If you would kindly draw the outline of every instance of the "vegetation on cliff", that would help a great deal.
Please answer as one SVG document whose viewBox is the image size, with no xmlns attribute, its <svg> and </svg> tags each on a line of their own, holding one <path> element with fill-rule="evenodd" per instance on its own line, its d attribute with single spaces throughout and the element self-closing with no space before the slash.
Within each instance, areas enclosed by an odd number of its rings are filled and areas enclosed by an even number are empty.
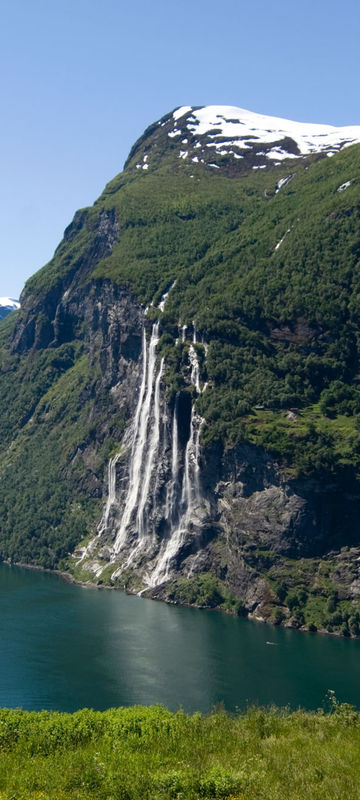
<svg viewBox="0 0 360 800">
<path fill-rule="evenodd" d="M 104 381 L 104 353 L 99 344 L 95 319 L 105 286 L 130 292 L 136 304 L 156 303 L 175 280 L 160 321 L 160 349 L 166 358 L 165 382 L 170 403 L 176 391 L 188 392 L 189 352 L 178 334 L 178 326 L 196 326 L 201 344 L 197 345 L 202 381 L 209 384 L 195 403 L 205 423 L 202 429 L 202 444 L 226 449 L 245 441 L 271 452 L 288 478 L 315 477 L 341 491 L 344 487 L 355 496 L 359 490 L 360 456 L 359 312 L 360 304 L 360 145 L 354 145 L 329 158 L 310 157 L 254 170 L 245 166 L 241 175 L 187 162 L 164 150 L 156 167 L 138 171 L 133 162 L 107 186 L 92 208 L 77 212 L 51 262 L 27 282 L 22 298 L 22 310 L 6 318 L 0 325 L 0 519 L 0 557 L 49 567 L 64 566 L 68 552 L 93 532 L 100 515 L 108 456 L 118 450 L 130 413 L 128 403 L 117 406 L 113 383 Z M 289 594 L 295 623 L 355 633 L 359 625 L 357 604 L 344 608 L 348 598 L 336 594 L 343 578 L 333 570 L 326 580 L 318 580 L 316 560 L 310 558 L 301 570 L 301 596 L 292 604 L 291 593 L 299 583 L 296 567 L 254 547 L 253 562 L 259 575 L 265 575 L 272 594 L 270 618 L 276 606 L 277 622 L 291 608 L 285 601 Z M 223 605 L 236 605 L 217 578 L 211 585 Z M 208 596 L 202 585 L 188 588 L 188 596 Z M 80 315 L 85 302 L 92 304 L 93 316 Z M 337 595 L 336 611 L 327 611 L 329 597 Z M 76 312 L 66 305 L 68 296 L 75 298 Z M 146 149 L 151 129 L 138 146 Z M 187 591 L 180 585 L 175 593 L 177 599 Z M 160 313 L 152 307 L 148 318 Z"/>
<path fill-rule="evenodd" d="M 155 300 L 176 280 L 162 316 L 162 347 L 167 356 L 167 381 L 170 394 L 185 385 L 182 374 L 188 356 L 181 343 L 175 346 L 178 324 L 191 326 L 193 321 L 209 346 L 207 359 L 200 345 L 198 354 L 203 356 L 203 377 L 209 379 L 209 387 L 197 404 L 205 419 L 204 442 L 220 438 L 226 445 L 248 439 L 276 453 L 293 470 L 308 474 L 315 471 L 340 472 L 348 465 L 357 473 L 359 469 L 360 437 L 358 420 L 360 411 L 359 366 L 360 248 L 359 149 L 356 145 L 330 158 L 313 163 L 298 164 L 295 176 L 278 192 L 276 186 L 289 168 L 277 167 L 231 179 L 197 169 L 192 177 L 180 170 L 169 178 L 166 168 L 142 176 L 125 173 L 108 185 L 94 207 L 81 214 L 73 232 L 61 244 L 52 262 L 28 281 L 25 292 L 34 297 L 46 296 L 52 283 L 61 281 L 84 256 L 100 212 L 115 214 L 120 236 L 110 255 L 101 259 L 80 278 L 83 284 L 108 279 L 131 290 L 145 305 Z M 287 416 L 290 408 L 299 414 L 299 420 Z M 350 183 L 346 191 L 337 191 L 346 180 Z M 255 413 L 259 405 L 267 414 Z"/>
</svg>

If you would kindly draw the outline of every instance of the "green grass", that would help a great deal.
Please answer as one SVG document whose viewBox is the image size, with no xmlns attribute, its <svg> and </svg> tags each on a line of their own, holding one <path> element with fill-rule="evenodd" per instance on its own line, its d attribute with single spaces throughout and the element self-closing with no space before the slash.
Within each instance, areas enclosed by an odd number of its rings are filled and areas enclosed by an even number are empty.
<svg viewBox="0 0 360 800">
<path fill-rule="evenodd" d="M 136 800 L 191 800 L 217 798 L 238 800 L 358 800 L 360 780 L 360 715 L 346 705 L 338 705 L 330 692 L 329 697 L 330 713 L 252 709 L 245 714 L 231 715 L 219 711 L 206 716 L 172 713 L 161 707 L 114 709 L 102 713 L 84 710 L 71 715 L 0 710 L 0 800 Z"/>
<path fill-rule="evenodd" d="M 284 456 L 289 462 L 288 474 L 312 472 L 314 467 L 311 457 L 316 458 L 322 446 L 323 454 L 330 457 L 328 463 L 324 460 L 324 466 L 331 470 L 335 470 L 347 466 L 355 467 L 358 472 L 360 468 L 358 450 L 360 443 L 359 420 L 357 415 L 349 416 L 338 414 L 332 418 L 325 416 L 321 411 L 319 402 L 310 406 L 290 412 L 282 410 L 252 409 L 251 414 L 244 418 L 244 429 L 246 438 L 255 445 L 261 445 L 274 452 Z M 306 454 L 307 461 L 303 458 Z"/>
</svg>

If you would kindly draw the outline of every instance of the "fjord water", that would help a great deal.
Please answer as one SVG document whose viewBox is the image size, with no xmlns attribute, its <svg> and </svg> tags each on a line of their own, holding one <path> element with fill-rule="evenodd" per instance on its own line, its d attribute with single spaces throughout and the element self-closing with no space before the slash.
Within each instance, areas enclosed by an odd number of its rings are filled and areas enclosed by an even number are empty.
<svg viewBox="0 0 360 800">
<path fill-rule="evenodd" d="M 0 671 L 0 706 L 37 710 L 44 709 L 72 711 L 82 707 L 91 707 L 98 710 L 121 705 L 162 703 L 174 711 L 180 707 L 189 712 L 199 710 L 205 712 L 221 701 L 229 711 L 254 703 L 299 706 L 312 709 L 322 706 L 327 689 L 333 689 L 339 701 L 352 703 L 360 708 L 360 642 L 284 630 L 212 612 L 176 607 L 114 591 L 88 589 L 64 583 L 59 576 L 0 564 L 0 636 L 1 648 Z"/>
</svg>

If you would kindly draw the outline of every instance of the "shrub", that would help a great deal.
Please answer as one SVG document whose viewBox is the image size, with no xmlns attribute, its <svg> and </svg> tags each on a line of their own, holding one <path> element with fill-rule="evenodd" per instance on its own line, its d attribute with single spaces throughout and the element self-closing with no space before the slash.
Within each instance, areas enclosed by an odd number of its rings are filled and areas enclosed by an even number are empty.
<svg viewBox="0 0 360 800">
<path fill-rule="evenodd" d="M 279 625 L 285 619 L 285 615 L 283 611 L 279 608 L 277 607 L 274 612 L 274 616 L 273 617 L 275 624 Z"/>
</svg>

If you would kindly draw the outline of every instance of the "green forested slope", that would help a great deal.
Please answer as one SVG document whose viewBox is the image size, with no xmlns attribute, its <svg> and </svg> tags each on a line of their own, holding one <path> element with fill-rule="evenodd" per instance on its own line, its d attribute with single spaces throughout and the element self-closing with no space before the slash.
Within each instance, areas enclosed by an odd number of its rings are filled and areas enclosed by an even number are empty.
<svg viewBox="0 0 360 800">
<path fill-rule="evenodd" d="M 166 357 L 166 378 L 169 400 L 178 388 L 186 389 L 187 356 L 181 344 L 175 345 L 179 325 L 195 323 L 200 335 L 209 346 L 206 359 L 203 345 L 197 347 L 208 389 L 196 402 L 204 419 L 203 443 L 220 442 L 225 447 L 244 440 L 264 446 L 277 455 L 288 474 L 336 474 L 340 480 L 357 481 L 360 464 L 359 315 L 360 295 L 360 146 L 355 145 L 330 158 L 310 158 L 263 170 L 251 170 L 240 177 L 224 177 L 198 165 L 179 164 L 175 170 L 164 158 L 159 168 L 140 174 L 131 167 L 111 182 L 92 208 L 78 212 L 50 263 L 28 281 L 22 299 L 22 311 L 1 322 L 0 440 L 1 444 L 0 555 L 54 566 L 92 528 L 102 506 L 99 487 L 109 454 L 120 441 L 127 415 L 116 418 L 110 399 L 103 395 L 94 427 L 111 412 L 115 417 L 109 434 L 96 439 L 91 412 L 94 395 L 102 391 L 99 354 L 89 355 L 86 324 L 80 320 L 63 341 L 51 338 L 57 300 L 65 288 L 75 281 L 77 293 L 96 297 L 97 288 L 111 282 L 128 289 L 144 304 L 157 301 L 175 279 L 161 322 L 161 348 Z M 101 219 L 104 212 L 117 222 L 117 242 L 109 255 L 101 249 Z M 19 346 L 13 346 L 22 318 L 30 320 Z M 74 456 L 93 445 L 87 462 Z M 279 179 L 291 175 L 293 180 L 276 192 Z M 89 480 L 98 480 L 96 491 L 89 491 Z M 352 181 L 345 191 L 337 192 L 341 184 Z"/>
<path fill-rule="evenodd" d="M 306 471 L 317 469 L 320 462 L 332 469 L 339 467 L 339 461 L 351 462 L 357 471 L 359 441 L 356 415 L 360 409 L 358 382 L 358 308 L 360 300 L 360 189 L 359 147 L 355 145 L 330 159 L 296 167 L 295 177 L 277 193 L 274 188 L 285 170 L 279 168 L 234 179 L 197 174 L 192 179 L 178 174 L 169 185 L 168 175 L 149 174 L 123 188 L 123 192 L 113 195 L 109 186 L 105 193 L 106 203 L 122 200 L 116 207 L 123 232 L 111 256 L 96 266 L 94 274 L 131 286 L 145 303 L 158 296 L 174 279 L 178 280 L 168 299 L 162 324 L 164 350 L 168 355 L 168 383 L 179 389 L 179 366 L 181 362 L 181 345 L 173 352 L 177 322 L 191 325 L 193 320 L 210 345 L 204 375 L 211 383 L 198 405 L 207 422 L 204 439 L 220 438 L 231 443 L 247 437 L 281 453 L 288 463 Z M 307 409 L 296 429 L 275 412 L 288 408 Z M 274 414 L 250 415 L 258 404 Z M 345 181 L 353 182 L 344 192 L 337 191 Z M 339 424 L 328 424 L 327 419 L 339 416 Z M 344 427 L 343 414 L 349 419 Z"/>
</svg>

